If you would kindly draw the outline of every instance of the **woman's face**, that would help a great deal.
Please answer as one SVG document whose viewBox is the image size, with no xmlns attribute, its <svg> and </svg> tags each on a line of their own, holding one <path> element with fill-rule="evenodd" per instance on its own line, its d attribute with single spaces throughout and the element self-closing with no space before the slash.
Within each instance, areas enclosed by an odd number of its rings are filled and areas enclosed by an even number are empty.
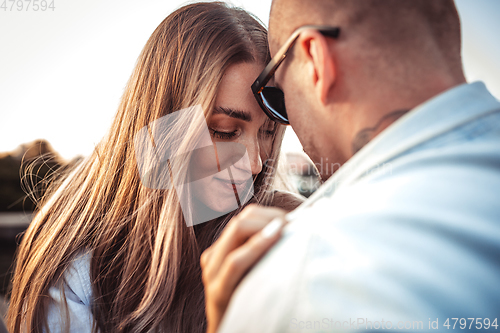
<svg viewBox="0 0 500 333">
<path fill-rule="evenodd" d="M 237 208 L 236 201 L 243 198 L 235 199 L 235 191 L 240 195 L 249 192 L 249 187 L 253 186 L 253 179 L 262 171 L 263 163 L 271 154 L 273 137 L 278 125 L 270 120 L 261 110 L 250 89 L 251 85 L 263 69 L 263 65 L 255 63 L 239 63 L 229 67 L 224 74 L 216 97 L 215 108 L 208 122 L 209 130 L 213 141 L 217 147 L 218 159 L 222 160 L 232 154 L 237 155 L 238 161 L 234 163 L 232 167 L 224 169 L 217 173 L 198 182 L 194 194 L 195 198 L 213 211 L 227 213 Z M 197 158 L 198 168 L 210 168 L 213 159 Z M 235 143 L 240 145 L 232 145 L 227 143 Z M 220 165 L 225 164 L 220 160 Z"/>
</svg>

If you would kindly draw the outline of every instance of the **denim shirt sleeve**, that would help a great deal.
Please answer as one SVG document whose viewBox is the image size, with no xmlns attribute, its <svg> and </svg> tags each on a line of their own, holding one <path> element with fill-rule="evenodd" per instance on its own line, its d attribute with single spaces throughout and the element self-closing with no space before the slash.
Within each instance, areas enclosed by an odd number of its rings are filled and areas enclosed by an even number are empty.
<svg viewBox="0 0 500 333">
<path fill-rule="evenodd" d="M 48 310 L 48 324 L 50 333 L 59 332 L 65 332 L 67 327 L 69 327 L 69 332 L 92 332 L 93 318 L 91 311 L 91 307 L 92 291 L 90 279 L 90 267 L 91 253 L 85 253 L 75 257 L 72 264 L 71 263 L 64 275 L 64 280 L 61 284 L 50 287 L 49 294 L 51 301 Z M 68 313 L 65 312 L 65 302 L 67 305 Z"/>
</svg>

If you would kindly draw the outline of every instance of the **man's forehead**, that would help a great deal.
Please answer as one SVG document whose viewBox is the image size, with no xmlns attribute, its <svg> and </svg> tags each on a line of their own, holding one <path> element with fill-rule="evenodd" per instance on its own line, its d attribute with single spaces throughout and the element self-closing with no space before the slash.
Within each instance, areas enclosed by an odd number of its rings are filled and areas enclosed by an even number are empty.
<svg viewBox="0 0 500 333">
<path fill-rule="evenodd" d="M 302 5 L 300 1 L 292 0 L 273 0 L 272 2 L 269 23 L 269 32 L 268 37 L 272 55 L 274 55 L 296 28 L 307 23 L 303 23 L 307 20 L 301 14 L 301 9 Z"/>
<path fill-rule="evenodd" d="M 268 40 L 270 48 L 271 55 L 274 56 L 277 52 L 281 44 L 282 44 L 279 37 L 278 30 L 273 30 L 269 29 L 268 38 Z"/>
<path fill-rule="evenodd" d="M 280 10 L 279 5 L 274 4 L 279 1 L 274 0 L 270 15 L 269 24 L 268 40 L 272 56 L 277 52 L 279 48 L 283 43 L 286 37 L 283 37 L 285 28 L 286 21 L 285 20 L 284 13 Z"/>
</svg>

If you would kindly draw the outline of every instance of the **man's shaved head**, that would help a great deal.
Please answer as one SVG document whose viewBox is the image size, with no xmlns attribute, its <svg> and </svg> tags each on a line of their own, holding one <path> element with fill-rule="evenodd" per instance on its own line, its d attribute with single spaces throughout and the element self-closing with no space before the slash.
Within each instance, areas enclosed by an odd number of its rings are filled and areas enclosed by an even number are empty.
<svg viewBox="0 0 500 333">
<path fill-rule="evenodd" d="M 396 59 L 402 62 L 406 58 L 418 56 L 415 51 L 421 54 L 425 52 L 440 52 L 450 67 L 455 67 L 457 71 L 462 72 L 460 45 L 460 25 L 458 15 L 453 0 L 311 0 L 307 1 L 299 0 L 273 0 L 271 10 L 269 26 L 270 30 L 270 43 L 274 52 L 294 30 L 302 25 L 313 24 L 337 26 L 341 27 L 341 35 L 355 35 L 364 39 L 366 50 L 372 53 L 377 51 L 390 62 Z"/>
<path fill-rule="evenodd" d="M 287 112 L 291 124 L 306 152 L 314 162 L 326 163 L 325 159 L 342 164 L 374 137 L 407 111 L 454 86 L 465 82 L 461 59 L 460 21 L 453 0 L 273 0 L 269 24 L 269 43 L 273 57 L 295 29 L 305 25 L 322 25 L 341 28 L 337 38 L 327 37 L 313 29 L 306 29 L 297 38 L 293 47 L 274 74 L 274 84 L 283 90 Z M 324 174 L 325 180 L 330 174 Z"/>
</svg>

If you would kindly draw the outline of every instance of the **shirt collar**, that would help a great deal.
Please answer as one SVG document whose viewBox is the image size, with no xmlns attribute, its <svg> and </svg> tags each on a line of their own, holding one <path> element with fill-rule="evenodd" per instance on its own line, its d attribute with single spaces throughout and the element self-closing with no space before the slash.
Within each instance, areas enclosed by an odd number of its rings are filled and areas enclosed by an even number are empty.
<svg viewBox="0 0 500 333">
<path fill-rule="evenodd" d="M 312 202 L 321 197 L 328 196 L 340 187 L 352 184 L 366 173 L 374 168 L 378 167 L 418 145 L 482 116 L 500 110 L 500 102 L 493 97 L 482 82 L 476 82 L 470 84 L 466 83 L 456 86 L 436 96 L 416 107 L 389 126 L 366 145 L 348 161 L 327 181 L 311 196 L 303 206 L 307 206 L 307 202 Z"/>
</svg>

